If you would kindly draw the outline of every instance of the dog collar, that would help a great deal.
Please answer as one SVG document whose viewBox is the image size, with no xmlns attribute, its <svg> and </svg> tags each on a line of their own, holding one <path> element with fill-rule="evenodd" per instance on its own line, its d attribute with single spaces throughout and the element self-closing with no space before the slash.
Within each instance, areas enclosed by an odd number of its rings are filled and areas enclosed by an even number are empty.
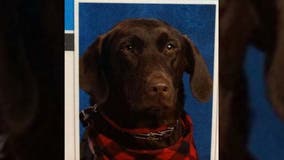
<svg viewBox="0 0 284 160">
<path fill-rule="evenodd" d="M 84 110 L 80 112 L 80 119 L 84 127 L 90 126 L 90 122 L 93 118 L 100 117 L 111 127 L 117 131 L 131 136 L 136 139 L 141 140 L 153 141 L 157 141 L 170 137 L 177 127 L 178 127 L 179 121 L 178 119 L 175 124 L 171 126 L 165 125 L 159 127 L 154 129 L 144 128 L 140 128 L 130 129 L 121 127 L 117 124 L 101 111 L 98 110 L 98 105 L 95 104 L 94 106 L 91 106 Z"/>
<path fill-rule="evenodd" d="M 192 129 L 192 122 L 190 117 L 184 112 L 181 117 L 181 123 L 185 129 L 185 131 L 181 137 L 179 138 L 177 142 L 167 147 L 159 149 L 135 149 L 129 148 L 120 144 L 120 143 L 113 139 L 109 136 L 103 133 L 99 133 L 93 137 L 88 137 L 89 148 L 93 156 L 93 159 L 110 160 L 118 160 L 125 159 L 129 160 L 146 159 L 155 159 L 166 160 L 170 159 L 175 160 L 198 160 L 198 156 L 196 148 L 194 143 Z M 91 125 L 91 123 L 88 124 Z"/>
</svg>

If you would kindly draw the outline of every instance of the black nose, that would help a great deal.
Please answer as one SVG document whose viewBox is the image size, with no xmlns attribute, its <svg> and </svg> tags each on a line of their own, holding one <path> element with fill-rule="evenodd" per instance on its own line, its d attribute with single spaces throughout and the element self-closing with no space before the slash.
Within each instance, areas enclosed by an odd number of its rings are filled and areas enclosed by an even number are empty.
<svg viewBox="0 0 284 160">
<path fill-rule="evenodd" d="M 149 89 L 150 95 L 154 96 L 158 95 L 167 96 L 169 93 L 169 87 L 164 83 L 156 83 L 158 84 L 154 84 L 150 86 L 150 91 Z"/>
</svg>

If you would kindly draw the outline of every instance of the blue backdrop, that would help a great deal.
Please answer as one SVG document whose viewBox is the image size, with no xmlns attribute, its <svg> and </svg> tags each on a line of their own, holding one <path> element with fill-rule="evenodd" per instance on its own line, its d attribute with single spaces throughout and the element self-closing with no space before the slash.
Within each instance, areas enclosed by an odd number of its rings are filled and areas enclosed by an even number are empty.
<svg viewBox="0 0 284 160">
<path fill-rule="evenodd" d="M 247 51 L 246 61 L 245 68 L 248 79 L 249 92 L 251 115 L 251 130 L 249 142 L 249 146 L 250 150 L 255 158 L 259 160 L 284 160 L 284 127 L 283 123 L 278 119 L 273 111 L 271 104 L 267 101 L 266 86 L 264 76 L 265 55 L 258 50 L 250 46 Z"/>
<path fill-rule="evenodd" d="M 91 3 L 79 3 L 79 52 L 81 56 L 87 48 L 99 35 L 104 33 L 111 29 L 113 25 L 127 18 L 156 18 L 167 22 L 171 25 L 190 37 L 202 54 L 209 68 L 210 73 L 212 78 L 213 72 L 214 46 L 215 16 L 215 5 L 179 5 L 131 4 L 113 4 Z M 192 97 L 188 82 L 188 75 L 184 75 L 184 79 L 186 98 L 185 108 L 189 115 L 192 117 L 194 126 L 194 137 L 199 154 L 201 160 L 206 160 L 210 159 L 211 136 L 212 100 L 207 103 L 200 103 Z M 80 90 L 80 110 L 88 106 L 89 102 L 88 96 L 84 91 Z M 81 136 L 83 132 L 83 128 L 81 126 Z"/>
</svg>

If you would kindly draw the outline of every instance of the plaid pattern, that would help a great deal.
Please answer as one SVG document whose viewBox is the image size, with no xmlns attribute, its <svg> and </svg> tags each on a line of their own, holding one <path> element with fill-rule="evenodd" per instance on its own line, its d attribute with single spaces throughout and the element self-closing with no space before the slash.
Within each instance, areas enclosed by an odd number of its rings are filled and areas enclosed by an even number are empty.
<svg viewBox="0 0 284 160">
<path fill-rule="evenodd" d="M 95 153 L 96 157 L 93 159 L 100 160 L 198 160 L 198 157 L 192 134 L 192 122 L 188 114 L 183 121 L 185 128 L 189 128 L 188 132 L 182 137 L 173 145 L 166 148 L 159 149 L 153 150 L 135 150 L 126 148 L 120 145 L 108 137 L 103 134 L 98 134 L 94 141 L 89 140 L 90 144 L 90 149 Z"/>
</svg>

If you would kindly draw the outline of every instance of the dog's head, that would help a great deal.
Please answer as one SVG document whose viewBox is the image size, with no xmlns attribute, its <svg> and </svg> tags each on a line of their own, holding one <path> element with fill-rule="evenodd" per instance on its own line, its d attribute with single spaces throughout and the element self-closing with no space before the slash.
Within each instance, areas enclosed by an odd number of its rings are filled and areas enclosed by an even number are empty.
<svg viewBox="0 0 284 160">
<path fill-rule="evenodd" d="M 127 20 L 120 23 L 107 33 L 101 36 L 92 44 L 84 55 L 80 58 L 80 86 L 94 98 L 96 103 L 103 103 L 112 100 L 116 97 L 117 103 L 121 103 L 129 109 L 135 112 L 142 112 L 148 114 L 160 114 L 163 112 L 175 112 L 179 106 L 183 106 L 183 91 L 182 76 L 185 71 L 190 75 L 190 81 L 192 92 L 194 97 L 203 102 L 208 100 L 211 96 L 212 82 L 206 65 L 199 52 L 191 40 L 167 24 L 158 20 L 133 19 Z"/>
</svg>

